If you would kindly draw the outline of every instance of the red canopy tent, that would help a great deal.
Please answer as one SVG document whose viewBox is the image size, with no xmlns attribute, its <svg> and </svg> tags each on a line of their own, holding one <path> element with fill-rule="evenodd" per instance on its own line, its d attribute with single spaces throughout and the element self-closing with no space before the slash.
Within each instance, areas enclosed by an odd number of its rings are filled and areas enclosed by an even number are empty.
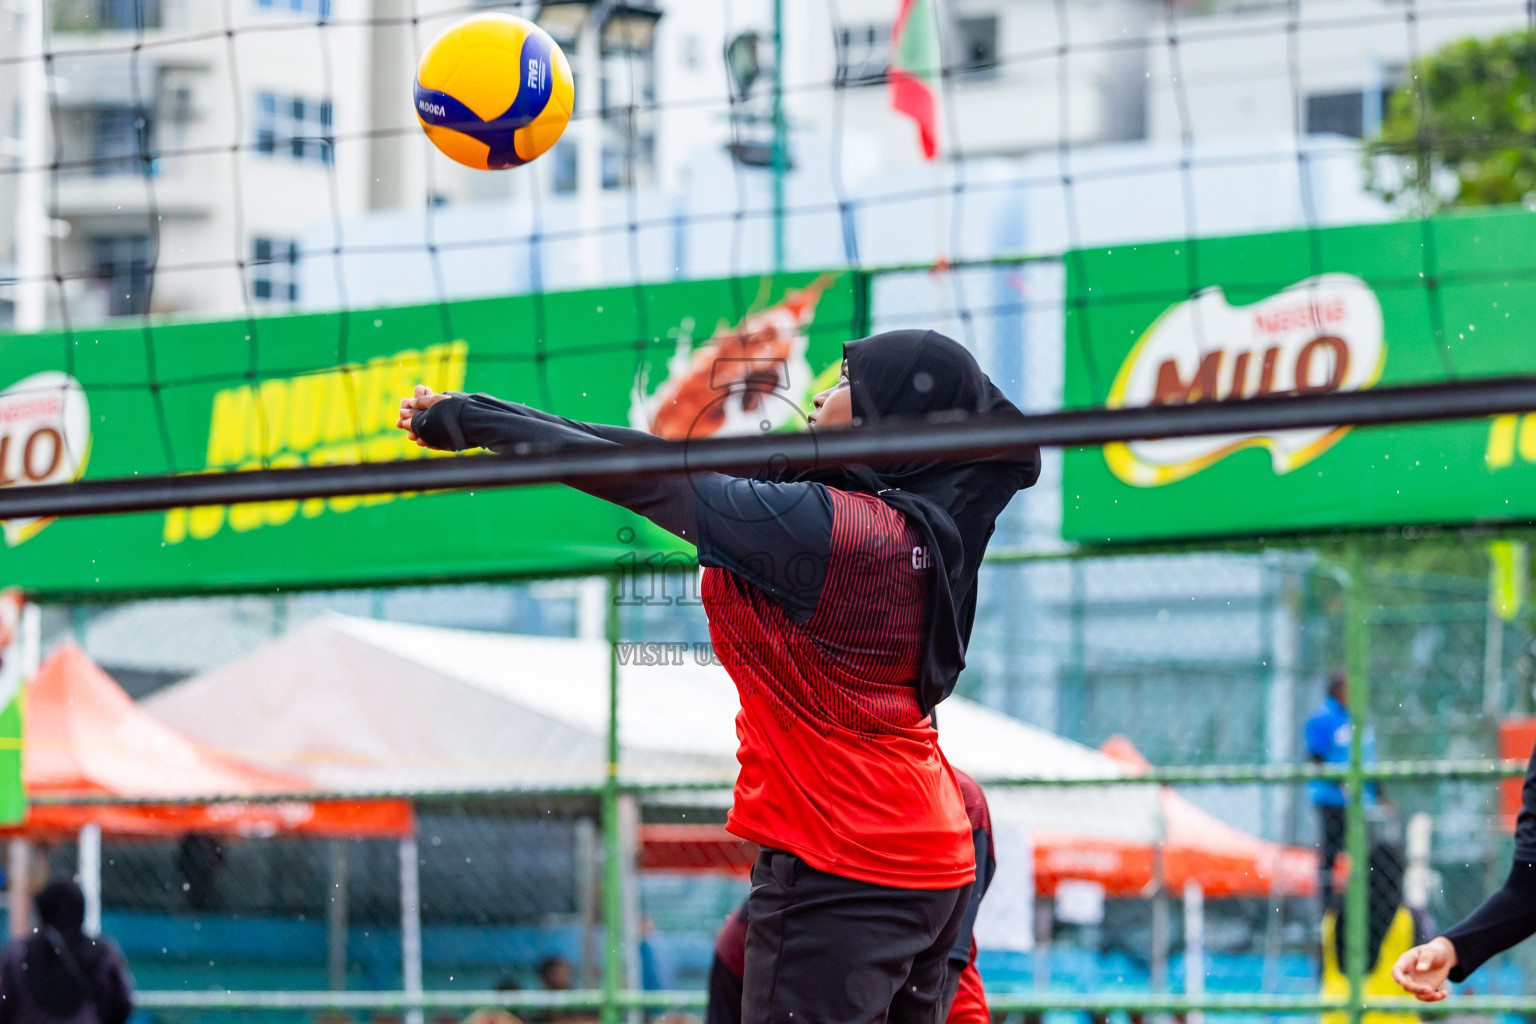
<svg viewBox="0 0 1536 1024">
<path fill-rule="evenodd" d="M 1051 832 L 1034 835 L 1037 888 L 1043 893 L 1052 892 L 1058 880 L 1069 879 L 1100 882 L 1110 896 L 1133 896 L 1150 891 L 1159 879 L 1168 891 L 1181 892 L 1187 883 L 1195 881 L 1209 898 L 1305 896 L 1317 891 L 1317 854 L 1312 850 L 1284 845 L 1254 837 L 1204 811 L 1172 788 L 1164 785 L 1160 793 L 1164 835 L 1151 842 L 1108 841 L 1091 836 Z M 1115 735 L 1100 747 L 1101 751 L 1128 766 L 1135 774 L 1148 769 L 1148 762 L 1127 738 Z"/>
<path fill-rule="evenodd" d="M 406 837 L 415 832 L 411 802 L 394 799 L 303 799 L 310 784 L 201 747 L 140 709 L 122 689 L 75 645 L 67 642 L 54 650 L 25 688 L 23 779 L 29 802 L 48 797 L 123 798 L 135 803 L 61 804 L 32 802 L 25 823 L 10 832 L 36 838 L 73 837 L 89 824 L 97 824 L 105 835 L 152 837 L 174 836 L 192 832 L 251 837 L 291 834 L 360 838 Z M 273 802 L 247 798 L 292 794 L 300 798 Z"/>
</svg>

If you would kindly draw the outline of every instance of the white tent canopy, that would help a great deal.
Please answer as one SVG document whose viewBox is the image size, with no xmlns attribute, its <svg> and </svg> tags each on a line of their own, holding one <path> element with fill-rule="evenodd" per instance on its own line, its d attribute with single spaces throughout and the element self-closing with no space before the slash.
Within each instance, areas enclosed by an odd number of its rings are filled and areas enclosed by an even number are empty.
<svg viewBox="0 0 1536 1024">
<path fill-rule="evenodd" d="M 496 634 L 331 615 L 323 616 L 231 662 L 159 692 L 144 703 L 153 714 L 206 744 L 305 778 L 319 787 L 336 792 L 395 791 L 411 793 L 544 787 L 600 783 L 605 768 L 610 647 L 605 641 Z M 625 779 L 636 781 L 733 781 L 736 769 L 736 689 L 719 665 L 697 665 L 690 647 L 675 665 L 620 664 L 620 738 Z M 979 778 L 1120 778 L 1125 767 L 1101 753 L 960 698 L 951 698 L 939 710 L 942 745 L 952 763 Z M 990 791 L 994 816 L 1034 828 L 1079 828 L 1100 835 L 1147 840 L 1159 835 L 1161 818 L 1154 786 L 1129 785 L 1088 792 L 1077 788 Z"/>
</svg>

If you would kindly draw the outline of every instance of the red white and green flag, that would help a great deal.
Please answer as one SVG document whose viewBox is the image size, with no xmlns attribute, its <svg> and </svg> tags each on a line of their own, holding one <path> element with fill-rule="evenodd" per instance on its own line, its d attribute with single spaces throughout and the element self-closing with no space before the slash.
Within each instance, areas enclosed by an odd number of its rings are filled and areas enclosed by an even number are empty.
<svg viewBox="0 0 1536 1024">
<path fill-rule="evenodd" d="M 940 46 L 933 0 L 900 0 L 900 9 L 892 32 L 892 56 L 889 74 L 891 104 L 894 109 L 911 117 L 917 123 L 925 159 L 936 159 L 938 152 L 938 121 L 941 62 Z"/>
</svg>

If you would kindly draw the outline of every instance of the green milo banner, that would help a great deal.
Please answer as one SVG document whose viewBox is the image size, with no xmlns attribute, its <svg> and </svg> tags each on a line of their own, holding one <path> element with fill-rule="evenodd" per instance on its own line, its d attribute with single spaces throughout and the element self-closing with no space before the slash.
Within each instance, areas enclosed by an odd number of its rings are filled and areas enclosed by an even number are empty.
<svg viewBox="0 0 1536 1024">
<path fill-rule="evenodd" d="M 485 391 L 574 418 L 638 427 L 674 439 L 795 428 L 819 378 L 840 360 L 841 343 L 862 328 L 862 282 L 850 274 L 754 277 L 455 302 L 426 306 L 202 323 L 134 324 L 35 336 L 0 336 L 0 487 L 152 474 L 214 472 L 446 456 L 419 448 L 394 426 L 400 399 L 421 382 L 437 390 Z M 320 499 L 172 510 L 166 513 L 5 523 L 0 553 L 0 583 L 45 596 L 265 589 L 411 582 L 613 570 L 615 563 L 688 548 L 632 514 L 566 488 L 546 488 Z"/>
<path fill-rule="evenodd" d="M 38 611 L 35 607 L 28 608 L 20 591 L 14 588 L 0 589 L 0 825 L 18 824 L 26 818 L 27 804 L 22 771 L 24 701 L 23 690 L 29 667 L 29 655 L 35 656 L 39 630 Z"/>
<path fill-rule="evenodd" d="M 1349 391 L 1480 376 L 1536 372 L 1536 213 L 1503 209 L 1418 221 L 1077 251 L 1066 257 L 1065 397 L 1068 407 L 1127 407 L 1241 399 L 1260 395 Z M 1246 435 L 1149 440 L 1065 453 L 1063 528 L 1065 538 L 1095 544 L 1365 527 L 1506 521 L 1536 518 L 1536 414 L 1465 422 L 1364 429 L 1340 427 Z"/>
</svg>

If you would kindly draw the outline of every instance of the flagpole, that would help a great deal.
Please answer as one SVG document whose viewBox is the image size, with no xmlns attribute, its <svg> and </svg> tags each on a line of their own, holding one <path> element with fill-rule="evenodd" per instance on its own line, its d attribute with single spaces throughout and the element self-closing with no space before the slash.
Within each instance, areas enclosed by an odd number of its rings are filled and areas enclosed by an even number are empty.
<svg viewBox="0 0 1536 1024">
<path fill-rule="evenodd" d="M 787 135 L 783 101 L 784 78 L 783 73 L 784 54 L 783 37 L 783 0 L 773 0 L 773 83 L 772 106 L 773 136 L 772 164 L 773 184 L 773 265 L 775 272 L 783 272 L 785 265 L 785 175 L 787 167 Z"/>
</svg>

